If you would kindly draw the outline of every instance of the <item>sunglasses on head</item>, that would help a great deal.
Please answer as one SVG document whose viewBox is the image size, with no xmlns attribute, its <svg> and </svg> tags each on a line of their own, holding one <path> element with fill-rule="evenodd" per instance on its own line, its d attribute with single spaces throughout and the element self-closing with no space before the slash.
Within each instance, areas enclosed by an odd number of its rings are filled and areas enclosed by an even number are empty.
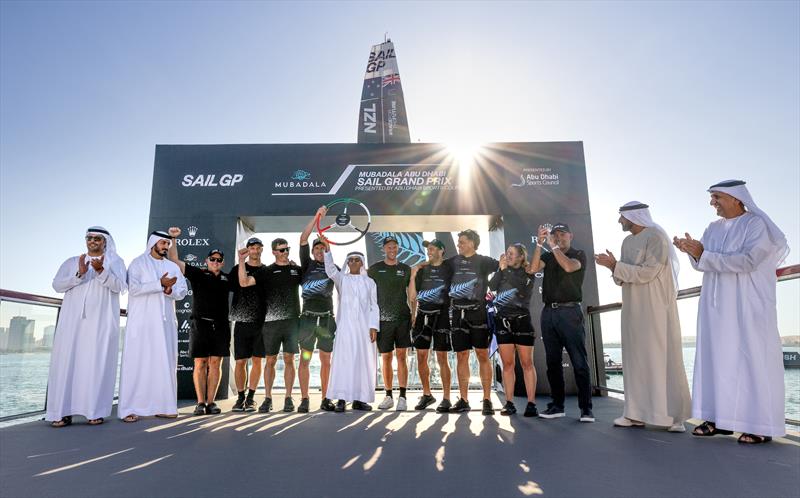
<svg viewBox="0 0 800 498">
<path fill-rule="evenodd" d="M 101 236 L 94 236 L 88 235 L 85 237 L 86 241 L 92 241 L 99 242 L 105 239 Z"/>
<path fill-rule="evenodd" d="M 285 253 L 290 251 L 290 247 L 283 247 L 285 248 L 281 248 L 275 249 L 275 251 L 281 253 Z"/>
<path fill-rule="evenodd" d="M 214 257 L 210 257 L 208 258 L 210 262 L 222 263 L 223 262 L 223 258 Z"/>
</svg>

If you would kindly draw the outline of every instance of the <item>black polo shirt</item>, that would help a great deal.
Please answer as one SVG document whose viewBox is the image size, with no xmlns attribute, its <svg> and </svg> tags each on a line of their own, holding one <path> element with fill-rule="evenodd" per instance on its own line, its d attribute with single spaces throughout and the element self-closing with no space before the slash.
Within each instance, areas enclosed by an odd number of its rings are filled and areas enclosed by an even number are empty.
<svg viewBox="0 0 800 498">
<path fill-rule="evenodd" d="M 300 305 L 301 267 L 293 264 L 279 265 L 274 263 L 257 271 L 254 277 L 257 283 L 265 285 L 266 293 L 266 322 L 291 319 L 297 319 L 300 314 Z"/>
<path fill-rule="evenodd" d="M 581 268 L 575 272 L 569 273 L 565 271 L 558 263 L 552 253 L 546 253 L 542 254 L 541 259 L 545 264 L 543 281 L 542 286 L 542 299 L 545 304 L 555 303 L 578 302 L 582 302 L 582 285 L 584 277 L 586 265 L 586 257 L 583 251 L 572 247 L 564 253 L 568 258 L 578 260 L 581 264 Z"/>
<path fill-rule="evenodd" d="M 185 264 L 185 277 L 190 282 L 193 293 L 193 302 L 192 317 L 196 319 L 203 318 L 223 321 L 227 321 L 229 308 L 228 295 L 230 291 L 230 284 L 229 277 L 222 271 L 216 276 L 210 271 Z"/>
</svg>

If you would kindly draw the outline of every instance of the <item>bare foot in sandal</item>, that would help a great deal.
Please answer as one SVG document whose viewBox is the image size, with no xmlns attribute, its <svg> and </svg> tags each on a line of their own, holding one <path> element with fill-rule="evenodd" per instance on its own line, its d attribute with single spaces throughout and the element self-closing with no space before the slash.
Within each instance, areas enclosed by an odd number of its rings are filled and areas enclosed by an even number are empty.
<svg viewBox="0 0 800 498">
<path fill-rule="evenodd" d="M 88 420 L 88 424 L 91 425 L 99 425 L 104 423 L 104 418 L 100 418 Z"/>
<path fill-rule="evenodd" d="M 706 421 L 696 427 L 691 433 L 695 436 L 704 436 L 727 435 L 731 435 L 732 431 L 720 429 L 716 428 L 715 423 L 713 422 Z"/>
<path fill-rule="evenodd" d="M 738 443 L 749 444 L 761 444 L 766 443 L 772 440 L 772 437 L 768 436 L 761 436 L 747 433 L 743 433 L 738 439 Z"/>
<path fill-rule="evenodd" d="M 67 426 L 72 424 L 72 417 L 70 416 L 65 416 L 67 417 L 62 417 L 60 420 L 52 422 L 51 426 L 55 428 L 59 428 Z"/>
<path fill-rule="evenodd" d="M 129 415 L 124 418 L 123 419 L 124 422 L 129 423 L 137 422 L 139 419 L 140 418 L 136 415 L 132 415 L 134 414 L 130 415 Z"/>
</svg>

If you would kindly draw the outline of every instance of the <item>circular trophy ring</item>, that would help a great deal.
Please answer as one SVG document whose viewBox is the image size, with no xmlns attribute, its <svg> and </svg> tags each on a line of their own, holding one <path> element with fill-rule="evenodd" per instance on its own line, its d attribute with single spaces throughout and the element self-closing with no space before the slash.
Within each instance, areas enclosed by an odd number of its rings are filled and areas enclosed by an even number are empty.
<svg viewBox="0 0 800 498">
<path fill-rule="evenodd" d="M 337 205 L 344 205 L 343 210 L 340 214 L 336 215 L 333 223 L 326 226 L 322 226 L 322 217 L 317 217 L 316 222 L 316 227 L 320 238 L 326 240 L 329 244 L 342 246 L 352 244 L 358 241 L 365 236 L 368 231 L 371 224 L 371 213 L 364 203 L 356 199 L 350 198 L 339 198 L 325 205 L 328 210 Z M 358 233 L 357 237 L 351 240 L 343 241 L 334 241 L 329 239 L 324 233 L 333 227 L 340 227 L 349 228 Z M 366 226 L 362 229 L 352 224 L 351 216 L 348 212 L 350 205 L 354 205 L 358 207 L 363 211 L 367 218 Z"/>
</svg>

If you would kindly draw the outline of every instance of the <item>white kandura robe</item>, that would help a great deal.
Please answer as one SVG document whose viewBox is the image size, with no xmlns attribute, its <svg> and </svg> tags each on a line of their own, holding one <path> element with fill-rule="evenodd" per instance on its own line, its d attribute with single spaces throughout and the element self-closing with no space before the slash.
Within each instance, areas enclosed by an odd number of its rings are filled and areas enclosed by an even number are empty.
<svg viewBox="0 0 800 498">
<path fill-rule="evenodd" d="M 327 275 L 334 281 L 339 297 L 339 303 L 336 319 L 336 332 L 332 354 L 330 379 L 327 390 L 327 397 L 334 400 L 373 402 L 375 398 L 376 368 L 377 349 L 375 343 L 370 341 L 370 328 L 379 329 L 380 321 L 376 285 L 374 281 L 365 273 L 354 275 L 340 271 L 335 266 L 330 252 L 325 252 L 325 267 Z"/>
<path fill-rule="evenodd" d="M 784 372 L 782 350 L 777 324 L 776 291 L 776 268 L 778 256 L 768 234 L 766 225 L 761 218 L 749 212 L 732 219 L 721 219 L 711 223 L 702 236 L 704 250 L 698 262 L 690 257 L 693 267 L 704 273 L 698 312 L 697 343 L 693 383 L 693 417 L 714 422 L 718 428 L 764 436 L 779 437 L 785 435 L 784 412 Z"/>
<path fill-rule="evenodd" d="M 177 413 L 177 324 L 174 302 L 185 297 L 188 291 L 186 281 L 177 265 L 166 259 L 156 260 L 148 253 L 135 258 L 128 269 L 129 298 L 127 311 L 128 315 L 124 344 L 120 381 L 118 416 L 122 418 L 133 414 L 141 416 Z M 169 296 L 164 294 L 159 280 L 164 273 L 178 278 Z"/>
<path fill-rule="evenodd" d="M 118 256 L 104 260 L 104 270 L 99 275 L 91 265 L 82 277 L 77 277 L 80 256 L 76 256 L 66 260 L 59 269 L 52 283 L 54 291 L 65 293 L 57 322 L 52 350 L 48 380 L 46 421 L 56 421 L 66 416 L 81 415 L 91 420 L 110 416 L 113 402 L 117 366 L 119 342 L 120 311 L 119 296 L 126 288 L 126 272 L 124 263 Z"/>
<path fill-rule="evenodd" d="M 657 426 L 668 426 L 686 421 L 691 415 L 691 399 L 683 359 L 681 332 L 673 273 L 669 259 L 671 243 L 661 231 L 655 228 L 646 228 L 640 233 L 626 237 L 613 275 L 615 283 L 622 286 L 622 312 L 621 321 L 622 361 L 624 372 L 625 403 L 623 417 Z"/>
</svg>

